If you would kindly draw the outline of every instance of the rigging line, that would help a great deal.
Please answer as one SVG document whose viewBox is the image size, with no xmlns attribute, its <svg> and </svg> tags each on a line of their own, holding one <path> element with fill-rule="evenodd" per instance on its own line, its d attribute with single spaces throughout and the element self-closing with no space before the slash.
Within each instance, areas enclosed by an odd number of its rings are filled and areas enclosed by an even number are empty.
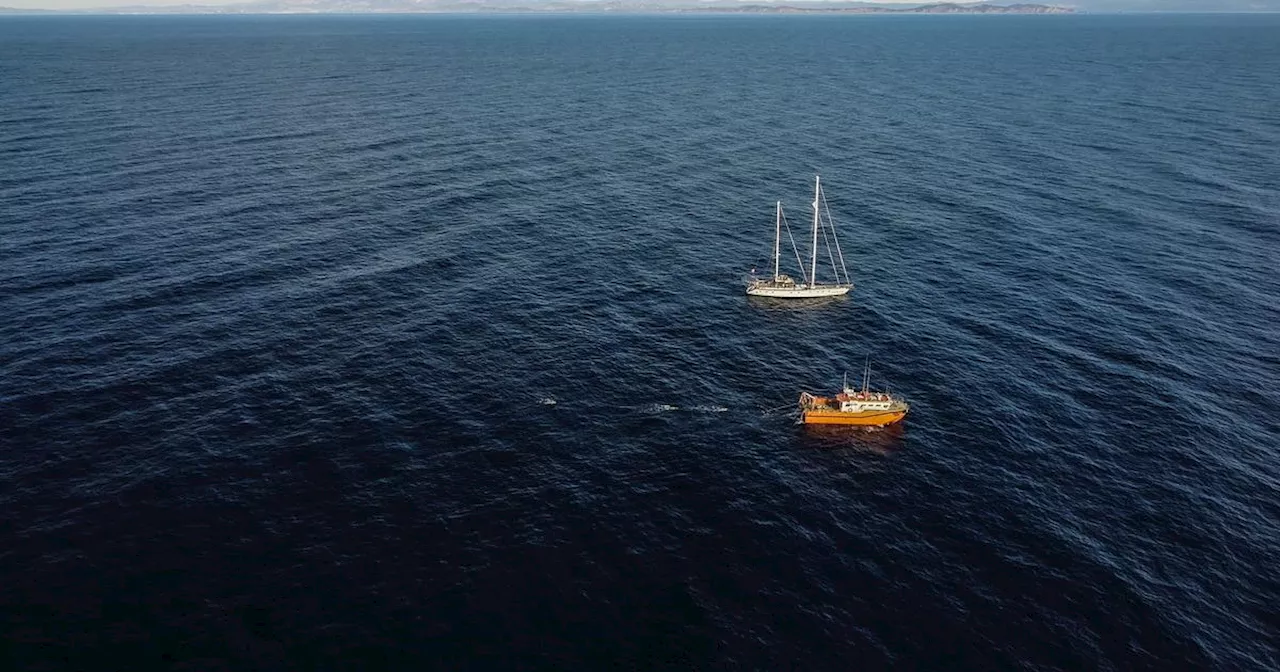
<svg viewBox="0 0 1280 672">
<path fill-rule="evenodd" d="M 828 238 L 826 227 L 822 227 L 823 240 L 828 252 L 828 256 L 831 263 L 837 284 L 841 283 L 839 272 L 839 267 L 837 266 L 833 255 L 831 242 Z M 834 238 L 834 229 L 831 234 Z"/>
<path fill-rule="evenodd" d="M 800 258 L 797 247 L 784 211 L 782 214 L 782 220 L 785 227 L 795 255 L 800 269 L 801 269 L 802 277 L 806 282 L 810 282 L 805 275 L 804 265 Z"/>
<path fill-rule="evenodd" d="M 835 225 L 825 198 L 825 191 L 822 195 L 822 201 L 823 207 L 827 214 L 828 220 L 832 230 L 832 235 L 835 240 L 835 247 L 840 259 L 840 266 L 844 273 L 846 284 L 852 284 L 839 244 L 838 237 L 835 232 Z"/>
<path fill-rule="evenodd" d="M 795 408 L 795 403 L 790 403 L 775 407 L 761 410 L 761 416 L 768 416 L 773 415 L 785 410 Z"/>
</svg>

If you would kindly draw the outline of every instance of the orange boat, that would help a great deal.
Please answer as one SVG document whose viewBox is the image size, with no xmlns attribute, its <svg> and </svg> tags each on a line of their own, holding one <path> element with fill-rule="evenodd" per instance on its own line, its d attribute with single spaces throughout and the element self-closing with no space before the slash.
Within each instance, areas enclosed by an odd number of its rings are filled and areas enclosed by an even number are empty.
<svg viewBox="0 0 1280 672">
<path fill-rule="evenodd" d="M 824 397 L 802 392 L 798 400 L 803 424 L 847 425 L 881 427 L 898 423 L 904 419 L 910 406 L 902 399 L 885 392 L 873 392 L 868 389 L 869 367 L 861 391 L 849 388 L 846 381 L 842 391 L 833 397 Z"/>
</svg>

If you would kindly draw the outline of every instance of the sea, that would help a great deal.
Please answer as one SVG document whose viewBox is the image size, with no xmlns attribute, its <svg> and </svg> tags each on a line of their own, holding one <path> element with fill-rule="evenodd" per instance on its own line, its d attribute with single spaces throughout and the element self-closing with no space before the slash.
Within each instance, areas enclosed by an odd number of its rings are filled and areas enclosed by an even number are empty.
<svg viewBox="0 0 1280 672">
<path fill-rule="evenodd" d="M 1280 15 L 858 16 L 597 14 L 454 16 L 36 16 L 0 18 L 0 664 L 19 670 L 731 669 L 791 670 L 1276 670 L 1280 661 Z M 795 302 L 747 298 L 743 278 L 770 273 L 777 201 L 804 256 L 818 174 L 855 289 L 842 299 Z M 906 397 L 911 413 L 894 429 L 814 429 L 795 423 L 799 392 L 831 393 L 870 367 L 872 387 Z M 801 275 L 784 233 L 782 271 Z"/>
</svg>

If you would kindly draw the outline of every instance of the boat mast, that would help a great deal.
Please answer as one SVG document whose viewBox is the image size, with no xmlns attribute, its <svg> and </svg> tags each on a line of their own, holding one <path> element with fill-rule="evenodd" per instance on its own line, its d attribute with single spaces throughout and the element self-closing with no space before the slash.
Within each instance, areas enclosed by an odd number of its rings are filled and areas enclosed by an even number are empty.
<svg viewBox="0 0 1280 672">
<path fill-rule="evenodd" d="M 809 279 L 811 288 L 816 286 L 816 268 L 817 246 L 819 222 L 820 184 L 820 176 L 815 176 L 815 195 L 813 204 L 814 212 L 812 240 L 811 270 Z"/>
<path fill-rule="evenodd" d="M 781 220 L 781 202 L 777 200 L 776 207 L 775 251 L 774 249 L 775 268 L 774 277 L 775 282 L 778 280 L 780 272 L 780 242 Z"/>
</svg>

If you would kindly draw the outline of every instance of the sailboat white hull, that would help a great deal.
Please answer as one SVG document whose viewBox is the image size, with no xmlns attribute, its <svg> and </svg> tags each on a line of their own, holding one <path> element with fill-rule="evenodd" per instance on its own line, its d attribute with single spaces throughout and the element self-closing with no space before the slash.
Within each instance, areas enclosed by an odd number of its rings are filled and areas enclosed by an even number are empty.
<svg viewBox="0 0 1280 672">
<path fill-rule="evenodd" d="M 762 283 L 748 286 L 746 293 L 752 296 L 793 299 L 834 297 L 846 294 L 852 289 L 852 285 L 824 285 L 820 284 L 816 286 L 799 285 L 787 286 L 767 286 Z"/>
</svg>

